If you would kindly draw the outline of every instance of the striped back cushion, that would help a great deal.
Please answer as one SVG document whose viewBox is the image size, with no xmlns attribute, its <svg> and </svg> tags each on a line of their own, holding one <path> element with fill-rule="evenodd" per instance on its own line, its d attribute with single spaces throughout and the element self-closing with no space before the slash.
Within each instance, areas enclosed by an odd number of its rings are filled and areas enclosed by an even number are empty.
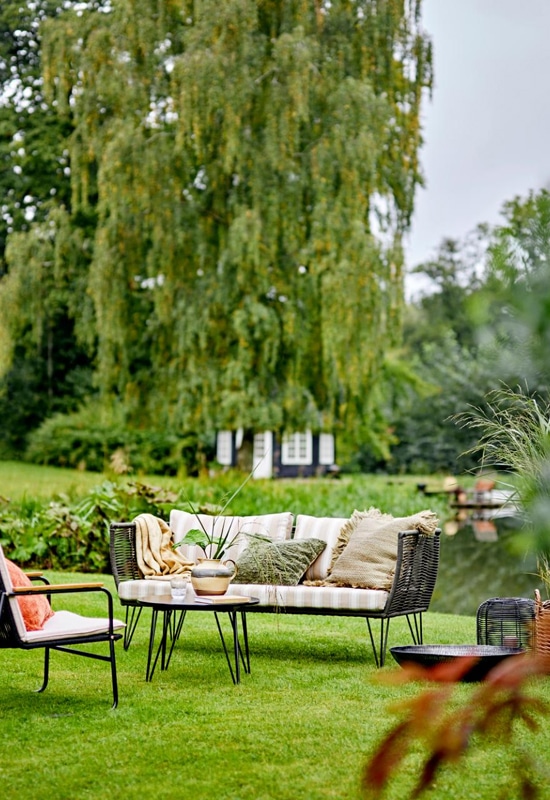
<svg viewBox="0 0 550 800">
<path fill-rule="evenodd" d="M 245 517 L 225 516 L 217 519 L 215 532 L 219 535 L 228 531 L 230 540 L 239 533 L 237 540 L 225 553 L 224 559 L 236 559 L 250 542 L 246 534 L 256 534 L 267 537 L 273 541 L 283 541 L 290 538 L 293 524 L 293 515 L 290 511 L 272 514 L 247 516 Z M 178 543 L 191 529 L 200 528 L 197 516 L 189 512 L 177 510 L 172 510 L 170 514 L 170 527 L 173 533 L 173 540 Z M 196 562 L 197 558 L 204 557 L 202 550 L 199 546 L 191 545 L 183 545 L 177 550 L 187 558 Z M 199 513 L 198 517 L 208 532 L 212 532 L 216 517 Z"/>
<path fill-rule="evenodd" d="M 258 534 L 267 537 L 273 541 L 283 541 L 289 539 L 291 536 L 294 517 L 291 512 L 277 513 L 242 517 L 242 530 L 244 534 Z"/>
<path fill-rule="evenodd" d="M 324 580 L 328 574 L 332 559 L 332 553 L 342 528 L 349 520 L 345 518 L 331 518 L 327 517 L 321 518 L 305 515 L 297 515 L 294 539 L 314 538 L 321 539 L 328 544 L 325 549 L 307 570 L 304 579 L 309 581 L 318 580 Z"/>
<path fill-rule="evenodd" d="M 235 544 L 227 552 L 224 558 L 236 560 L 249 544 L 251 540 L 247 534 L 252 535 L 257 535 L 268 538 L 273 541 L 283 541 L 289 539 L 292 533 L 293 519 L 293 514 L 289 512 L 281 512 L 272 514 L 247 516 L 240 518 L 241 522 L 240 530 L 241 534 Z"/>
<path fill-rule="evenodd" d="M 222 537 L 227 533 L 230 540 L 237 534 L 242 524 L 240 517 L 218 517 L 206 514 L 199 514 L 173 509 L 170 514 L 169 523 L 174 543 L 180 541 L 190 531 L 194 529 L 205 529 L 208 534 L 215 533 L 218 537 Z M 196 562 L 198 558 L 203 558 L 205 554 L 200 546 L 184 544 L 177 549 L 185 558 Z M 207 551 L 206 556 L 213 555 Z"/>
</svg>

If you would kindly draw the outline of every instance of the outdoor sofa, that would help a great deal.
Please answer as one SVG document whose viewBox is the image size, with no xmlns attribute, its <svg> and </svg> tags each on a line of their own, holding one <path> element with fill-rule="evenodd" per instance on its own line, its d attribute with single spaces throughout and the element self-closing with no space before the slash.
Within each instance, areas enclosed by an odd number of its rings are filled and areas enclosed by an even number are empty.
<svg viewBox="0 0 550 800">
<path fill-rule="evenodd" d="M 422 615 L 428 608 L 435 585 L 439 562 L 440 529 L 433 525 L 429 532 L 417 529 L 398 530 L 399 520 L 392 521 L 393 539 L 390 556 L 393 563 L 384 588 L 363 588 L 330 584 L 335 567 L 335 553 L 344 558 L 346 544 L 341 535 L 346 532 L 348 545 L 359 532 L 353 529 L 371 512 L 355 512 L 350 519 L 294 515 L 288 512 L 232 519 L 243 533 L 224 557 L 241 563 L 254 544 L 254 534 L 266 538 L 279 550 L 289 550 L 288 542 L 300 543 L 306 540 L 326 542 L 324 549 L 309 565 L 296 585 L 279 585 L 269 581 L 240 583 L 239 573 L 229 587 L 227 594 L 257 596 L 260 602 L 247 608 L 248 613 L 276 613 L 361 617 L 366 620 L 376 665 L 384 665 L 391 617 L 406 616 L 413 643 L 421 644 L 423 640 Z M 136 547 L 136 521 L 111 523 L 110 528 L 111 565 L 121 604 L 126 607 L 127 634 L 125 648 L 129 645 L 141 612 L 139 601 L 167 594 L 167 581 L 145 578 L 139 568 Z M 168 527 L 174 543 L 180 542 L 188 531 L 198 527 L 197 516 L 186 511 L 172 510 Z M 204 554 L 198 546 L 184 545 L 177 550 L 187 559 L 193 561 Z M 371 620 L 380 620 L 378 648 L 371 625 Z M 207 526 L 216 524 L 216 518 L 199 514 L 202 523 Z M 301 545 L 290 545 L 290 550 Z"/>
</svg>

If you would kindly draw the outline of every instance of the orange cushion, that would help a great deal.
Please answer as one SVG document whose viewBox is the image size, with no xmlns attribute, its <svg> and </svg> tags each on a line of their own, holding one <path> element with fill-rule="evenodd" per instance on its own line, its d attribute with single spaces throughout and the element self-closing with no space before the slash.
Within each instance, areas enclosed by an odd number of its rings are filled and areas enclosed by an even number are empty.
<svg viewBox="0 0 550 800">
<path fill-rule="evenodd" d="M 45 623 L 54 613 L 46 596 L 44 595 L 18 597 L 18 601 L 25 625 L 27 631 L 42 630 Z M 8 559 L 5 559 L 12 584 L 14 588 L 29 587 L 33 585 L 30 579 L 22 571 L 19 567 Z"/>
</svg>

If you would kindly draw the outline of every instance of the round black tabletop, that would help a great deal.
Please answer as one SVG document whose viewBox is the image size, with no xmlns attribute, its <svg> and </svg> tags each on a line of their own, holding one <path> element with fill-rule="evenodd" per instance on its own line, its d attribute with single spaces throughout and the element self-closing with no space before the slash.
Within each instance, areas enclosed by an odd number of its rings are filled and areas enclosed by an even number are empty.
<svg viewBox="0 0 550 800">
<path fill-rule="evenodd" d="M 218 603 L 214 596 L 210 596 L 208 602 L 198 600 L 195 595 L 190 599 L 181 600 L 174 598 L 167 594 L 137 601 L 140 606 L 155 608 L 159 610 L 171 610 L 202 611 L 213 610 L 217 611 L 241 609 L 245 611 L 248 606 L 259 604 L 260 600 L 256 597 L 249 597 L 246 601 L 238 597 L 232 598 L 229 596 L 222 595 Z"/>
</svg>

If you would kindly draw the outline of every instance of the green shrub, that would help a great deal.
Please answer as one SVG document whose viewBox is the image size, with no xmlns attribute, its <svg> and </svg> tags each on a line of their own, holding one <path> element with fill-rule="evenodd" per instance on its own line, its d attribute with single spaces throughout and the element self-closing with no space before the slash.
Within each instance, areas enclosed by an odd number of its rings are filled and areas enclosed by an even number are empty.
<svg viewBox="0 0 550 800">
<path fill-rule="evenodd" d="M 91 572 L 110 571 L 108 526 L 111 521 L 131 521 L 139 513 L 150 513 L 168 521 L 171 508 L 189 508 L 188 499 L 196 509 L 204 511 L 227 500 L 242 482 L 244 474 L 231 470 L 222 473 L 183 480 L 158 479 L 170 489 L 124 479 L 105 481 L 83 495 L 52 494 L 49 499 L 0 500 L 0 543 L 11 558 L 27 567 L 51 568 Z M 243 516 L 289 510 L 296 514 L 348 517 L 354 510 L 375 506 L 396 516 L 407 516 L 426 506 L 426 498 L 418 493 L 415 479 L 389 480 L 381 476 L 353 476 L 338 480 L 310 479 L 252 480 L 232 501 L 228 512 Z M 431 497 L 429 506 L 443 521 L 447 512 L 447 498 Z"/>
<path fill-rule="evenodd" d="M 133 429 L 125 423 L 122 412 L 109 412 L 92 405 L 88 405 L 76 413 L 56 415 L 45 420 L 42 425 L 30 434 L 25 459 L 34 463 L 82 469 L 101 472 L 111 469 L 118 473 L 157 474 L 161 475 L 194 474 L 198 472 L 203 449 L 197 437 L 193 434 L 178 435 L 169 431 Z"/>
<path fill-rule="evenodd" d="M 0 543 L 12 559 L 27 567 L 39 566 L 43 568 L 76 569 L 87 572 L 110 572 L 109 545 L 109 523 L 113 521 L 128 521 L 141 513 L 149 513 L 162 517 L 179 500 L 179 495 L 173 492 L 139 483 L 116 484 L 110 481 L 106 481 L 86 495 L 83 499 L 72 501 L 69 497 L 61 495 L 50 501 L 25 498 L 21 501 L 6 503 L 0 510 Z"/>
</svg>

